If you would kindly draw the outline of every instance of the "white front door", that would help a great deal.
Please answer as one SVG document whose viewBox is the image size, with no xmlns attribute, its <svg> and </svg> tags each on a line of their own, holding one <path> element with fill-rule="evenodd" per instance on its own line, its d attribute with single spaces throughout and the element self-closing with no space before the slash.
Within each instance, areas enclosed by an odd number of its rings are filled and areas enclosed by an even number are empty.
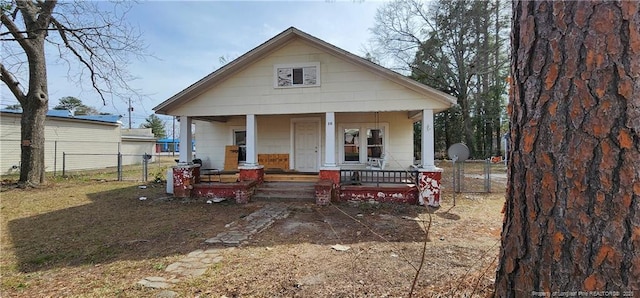
<svg viewBox="0 0 640 298">
<path fill-rule="evenodd" d="M 318 172 L 319 154 L 319 140 L 318 129 L 319 123 L 311 121 L 302 121 L 300 122 L 295 122 L 294 127 L 294 146 L 295 154 L 294 158 L 295 166 L 295 170 L 303 172 Z"/>
</svg>

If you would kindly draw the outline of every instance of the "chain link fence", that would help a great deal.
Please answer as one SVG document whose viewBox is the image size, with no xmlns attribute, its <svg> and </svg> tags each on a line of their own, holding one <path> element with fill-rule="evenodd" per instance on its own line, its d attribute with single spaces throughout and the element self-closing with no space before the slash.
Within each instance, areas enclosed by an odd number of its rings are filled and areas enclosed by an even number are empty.
<svg viewBox="0 0 640 298">
<path fill-rule="evenodd" d="M 45 145 L 45 171 L 47 176 L 58 177 L 68 176 L 90 179 L 146 181 L 159 179 L 166 180 L 166 169 L 175 164 L 176 153 L 172 152 L 152 153 L 153 145 L 149 146 L 147 142 L 119 142 L 94 140 L 90 141 L 62 141 L 46 140 Z M 20 161 L 20 141 L 16 139 L 1 139 L 0 144 L 0 168 L 2 176 L 10 177 L 19 175 L 21 166 Z"/>
<path fill-rule="evenodd" d="M 454 163 L 450 160 L 442 160 L 437 162 L 437 166 L 444 169 L 442 176 L 442 186 L 445 192 L 466 193 L 504 193 L 507 181 L 507 166 L 502 160 L 498 161 L 486 160 L 469 160 L 462 162 L 458 162 Z"/>
<path fill-rule="evenodd" d="M 93 179 L 115 180 L 122 181 L 157 181 L 166 179 L 166 173 L 168 168 L 175 164 L 174 157 L 167 155 L 135 154 L 98 154 L 76 153 L 63 153 L 62 169 L 61 174 L 64 177 L 72 177 L 76 178 L 89 177 Z M 89 163 L 98 159 L 102 163 L 108 162 L 109 166 L 91 169 L 74 169 L 74 165 L 81 163 Z M 129 164 L 123 164 L 125 160 Z"/>
</svg>

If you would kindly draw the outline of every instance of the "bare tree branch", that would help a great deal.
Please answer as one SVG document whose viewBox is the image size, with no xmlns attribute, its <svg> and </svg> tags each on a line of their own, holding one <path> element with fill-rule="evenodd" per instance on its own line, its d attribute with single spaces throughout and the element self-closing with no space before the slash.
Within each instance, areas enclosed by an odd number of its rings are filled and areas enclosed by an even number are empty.
<svg viewBox="0 0 640 298">
<path fill-rule="evenodd" d="M 99 87 L 97 81 L 97 74 L 93 68 L 91 63 L 84 59 L 84 58 L 71 44 L 67 37 L 66 33 L 68 32 L 73 35 L 75 31 L 67 30 L 66 31 L 66 27 L 62 24 L 58 22 L 55 18 L 51 17 L 51 22 L 58 31 L 65 45 L 75 56 L 90 72 L 90 77 L 92 84 L 93 88 L 98 92 L 104 103 L 106 102 L 102 91 Z M 92 55 L 94 55 L 93 51 L 85 45 L 84 48 L 86 50 Z"/>
<path fill-rule="evenodd" d="M 14 40 L 18 41 L 21 46 L 24 47 L 25 45 L 25 41 L 26 37 L 23 35 L 23 31 L 19 29 L 17 25 L 13 22 L 13 20 L 3 13 L 0 16 L 1 21 L 3 25 L 7 27 L 9 34 L 11 34 L 14 38 Z"/>
<path fill-rule="evenodd" d="M 71 28 L 65 28 L 64 30 L 69 32 L 76 31 L 97 30 L 102 29 L 108 27 L 106 26 L 97 26 L 93 27 Z M 12 35 L 15 33 L 23 34 L 25 33 L 29 33 L 29 31 L 14 31 L 13 30 L 9 31 L 0 33 L 0 36 Z M 46 29 L 41 29 L 37 31 L 57 31 L 60 29 L 56 28 L 48 28 Z M 0 39 L 1 40 L 13 40 L 18 41 L 16 40 L 18 39 L 15 38 L 11 39 Z M 27 37 L 21 37 L 24 39 L 30 39 Z"/>
<path fill-rule="evenodd" d="M 0 35 L 3 41 L 15 41 L 2 43 L 0 76 L 23 107 L 21 127 L 21 138 L 27 140 L 21 148 L 21 167 L 20 181 L 29 185 L 36 185 L 44 182 L 44 122 L 49 100 L 47 80 L 47 50 L 51 50 L 47 43 L 53 45 L 58 51 L 58 59 L 66 61 L 70 75 L 73 71 L 77 73 L 74 83 L 82 87 L 82 77 L 86 72 L 93 88 L 106 105 L 107 95 L 132 97 L 137 92 L 128 85 L 133 79 L 126 70 L 130 57 L 135 56 L 142 57 L 144 50 L 141 35 L 130 27 L 124 18 L 131 4 L 127 1 L 114 2 L 113 13 L 103 9 L 103 5 L 92 1 L 58 2 L 54 0 L 14 0 L 2 7 L 1 22 L 3 31 Z M 72 70 L 75 63 L 80 66 L 80 70 Z M 28 70 L 23 65 L 28 65 Z"/>
<path fill-rule="evenodd" d="M 0 79 L 7 85 L 9 89 L 20 103 L 23 104 L 25 100 L 26 96 L 19 86 L 19 82 L 15 78 L 5 67 L 3 63 L 0 63 Z"/>
</svg>

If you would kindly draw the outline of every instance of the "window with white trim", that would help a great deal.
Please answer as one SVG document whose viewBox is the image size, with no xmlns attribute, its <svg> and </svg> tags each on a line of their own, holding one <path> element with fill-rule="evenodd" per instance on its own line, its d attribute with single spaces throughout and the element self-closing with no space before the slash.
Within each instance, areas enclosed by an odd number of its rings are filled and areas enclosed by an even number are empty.
<svg viewBox="0 0 640 298">
<path fill-rule="evenodd" d="M 344 156 L 343 161 L 346 162 L 359 162 L 360 160 L 359 136 L 360 128 L 346 128 L 342 130 L 344 134 L 343 142 L 344 146 L 343 147 Z"/>
<path fill-rule="evenodd" d="M 234 145 L 238 146 L 239 147 L 238 158 L 238 162 L 241 163 L 246 161 L 246 130 L 234 130 Z"/>
<path fill-rule="evenodd" d="M 274 65 L 274 86 L 277 88 L 306 87 L 320 86 L 320 64 L 316 62 L 317 63 L 305 63 L 281 65 Z"/>
<path fill-rule="evenodd" d="M 375 129 L 367 129 L 367 158 L 381 158 L 384 151 L 384 130 L 379 128 Z"/>
<path fill-rule="evenodd" d="M 388 145 L 388 136 L 386 133 L 388 130 L 388 123 L 344 123 L 339 125 L 340 139 L 342 146 L 339 147 L 340 162 L 343 164 L 365 164 L 369 158 L 381 158 Z"/>
</svg>

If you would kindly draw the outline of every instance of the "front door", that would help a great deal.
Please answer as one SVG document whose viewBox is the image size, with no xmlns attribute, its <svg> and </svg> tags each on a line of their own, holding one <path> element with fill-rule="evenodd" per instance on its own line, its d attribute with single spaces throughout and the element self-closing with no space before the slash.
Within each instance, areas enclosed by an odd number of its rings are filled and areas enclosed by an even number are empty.
<svg viewBox="0 0 640 298">
<path fill-rule="evenodd" d="M 294 146 L 295 154 L 294 158 L 295 166 L 295 170 L 303 172 L 318 172 L 319 147 L 318 122 L 306 121 L 302 121 L 294 123 Z"/>
</svg>

